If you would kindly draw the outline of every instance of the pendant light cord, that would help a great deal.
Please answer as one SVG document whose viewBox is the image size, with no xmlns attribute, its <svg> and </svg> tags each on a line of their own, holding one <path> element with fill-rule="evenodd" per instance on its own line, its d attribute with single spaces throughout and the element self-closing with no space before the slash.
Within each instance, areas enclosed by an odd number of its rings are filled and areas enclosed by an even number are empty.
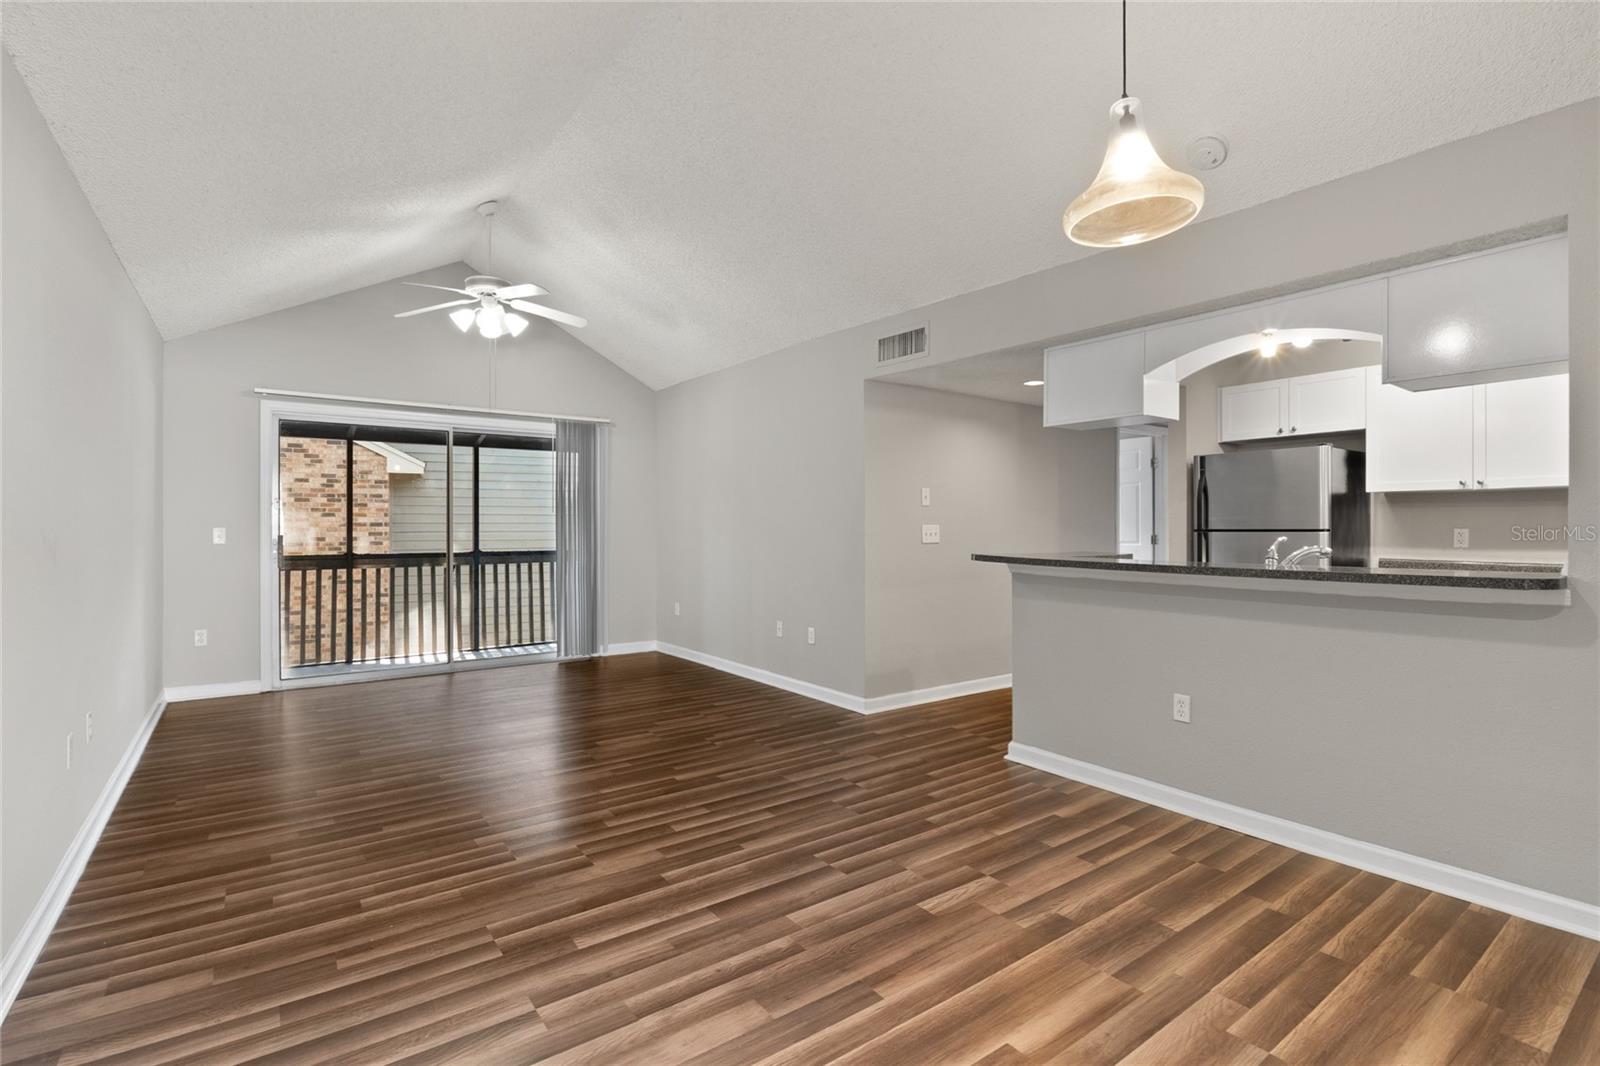
<svg viewBox="0 0 1600 1066">
<path fill-rule="evenodd" d="M 1122 78 L 1121 97 L 1127 99 L 1127 0 L 1122 0 L 1121 5 L 1122 27 Z"/>
</svg>

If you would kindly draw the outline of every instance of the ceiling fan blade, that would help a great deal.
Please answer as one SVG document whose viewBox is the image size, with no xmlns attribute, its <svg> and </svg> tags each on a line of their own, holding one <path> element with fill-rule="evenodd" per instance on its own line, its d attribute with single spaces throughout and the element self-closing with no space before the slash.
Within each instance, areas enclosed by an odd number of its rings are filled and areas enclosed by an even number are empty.
<svg viewBox="0 0 1600 1066">
<path fill-rule="evenodd" d="M 578 328 L 583 328 L 588 324 L 585 318 L 524 301 L 520 300 L 511 300 L 511 306 L 521 311 L 535 315 Z"/>
<path fill-rule="evenodd" d="M 469 298 L 451 301 L 396 314 L 394 318 L 403 318 L 438 310 L 477 302 L 476 298 Z"/>
<path fill-rule="evenodd" d="M 404 284 L 416 287 L 423 287 L 432 288 L 459 294 L 465 296 L 474 296 L 469 290 L 423 283 L 405 281 Z"/>
<path fill-rule="evenodd" d="M 507 300 L 548 295 L 548 291 L 535 284 L 529 283 L 524 283 L 496 290 L 495 296 L 502 300 Z"/>
</svg>

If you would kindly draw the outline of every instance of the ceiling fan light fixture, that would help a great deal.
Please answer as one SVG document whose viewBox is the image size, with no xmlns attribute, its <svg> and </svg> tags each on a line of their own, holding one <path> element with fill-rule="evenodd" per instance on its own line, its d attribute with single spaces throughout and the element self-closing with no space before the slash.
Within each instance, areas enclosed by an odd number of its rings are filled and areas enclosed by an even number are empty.
<svg viewBox="0 0 1600 1066">
<path fill-rule="evenodd" d="M 529 320 L 523 316 L 515 313 L 504 313 L 504 320 L 507 330 L 513 338 L 518 337 L 526 330 L 529 324 Z"/>
<path fill-rule="evenodd" d="M 475 309 L 469 307 L 459 309 L 451 312 L 449 317 L 452 322 L 460 331 L 464 333 L 470 330 L 474 322 L 477 313 Z"/>
<path fill-rule="evenodd" d="M 1139 117 L 1139 100 L 1124 96 L 1111 106 L 1112 133 L 1104 161 L 1093 183 L 1069 205 L 1063 216 L 1063 230 L 1072 241 L 1090 247 L 1121 247 L 1152 240 L 1177 230 L 1195 218 L 1204 203 L 1204 188 L 1198 179 L 1167 166 L 1152 145 Z"/>
<path fill-rule="evenodd" d="M 505 311 L 496 303 L 487 303 L 478 310 L 476 320 L 480 335 L 487 339 L 496 339 L 506 333 Z"/>
</svg>

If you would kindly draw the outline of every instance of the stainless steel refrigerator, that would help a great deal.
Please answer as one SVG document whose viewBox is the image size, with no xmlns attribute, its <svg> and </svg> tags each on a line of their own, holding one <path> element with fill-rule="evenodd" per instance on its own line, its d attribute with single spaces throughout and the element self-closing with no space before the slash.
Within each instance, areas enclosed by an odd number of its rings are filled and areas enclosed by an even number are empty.
<svg viewBox="0 0 1600 1066">
<path fill-rule="evenodd" d="M 1278 536 L 1288 538 L 1279 550 L 1283 556 L 1307 544 L 1332 549 L 1331 565 L 1368 565 L 1370 545 L 1368 498 L 1364 482 L 1364 454 L 1328 445 L 1246 450 L 1196 457 L 1191 474 L 1191 514 L 1193 518 L 1191 560 L 1221 565 L 1260 564 Z M 1314 557 L 1301 564 L 1303 569 L 1316 564 Z"/>
</svg>

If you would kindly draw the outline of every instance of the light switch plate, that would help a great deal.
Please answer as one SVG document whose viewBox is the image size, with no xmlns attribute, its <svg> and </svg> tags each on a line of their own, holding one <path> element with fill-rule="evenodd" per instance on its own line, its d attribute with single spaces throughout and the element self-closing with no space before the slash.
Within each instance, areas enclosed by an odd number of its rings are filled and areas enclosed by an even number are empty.
<svg viewBox="0 0 1600 1066">
<path fill-rule="evenodd" d="M 938 544 L 941 540 L 941 532 L 939 524 L 922 524 L 921 542 L 924 544 Z"/>
<path fill-rule="evenodd" d="M 926 507 L 931 505 L 931 489 L 927 487 L 923 487 L 921 490 L 921 505 Z"/>
<path fill-rule="evenodd" d="M 775 635 L 781 638 L 784 634 L 784 629 L 782 620 L 776 620 L 775 631 Z"/>
<path fill-rule="evenodd" d="M 816 632 L 814 627 L 807 627 L 807 643 L 813 646 L 816 642 Z"/>
<path fill-rule="evenodd" d="M 212 543 L 215 545 L 224 545 L 226 542 L 226 531 L 225 527 L 213 527 L 212 532 Z"/>
</svg>

